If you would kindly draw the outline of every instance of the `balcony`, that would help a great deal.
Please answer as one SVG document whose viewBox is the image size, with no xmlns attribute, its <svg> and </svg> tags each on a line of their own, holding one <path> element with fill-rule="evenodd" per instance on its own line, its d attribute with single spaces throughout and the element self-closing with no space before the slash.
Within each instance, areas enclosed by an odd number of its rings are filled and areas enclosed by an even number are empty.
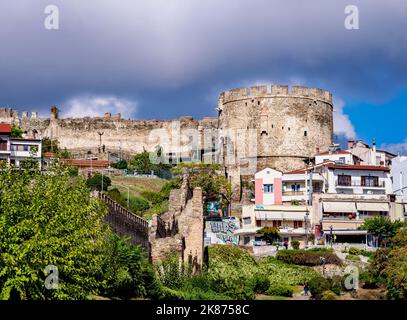
<svg viewBox="0 0 407 320">
<path fill-rule="evenodd" d="M 281 194 L 284 196 L 302 196 L 306 193 L 303 191 L 285 191 Z"/>
<path fill-rule="evenodd" d="M 372 182 L 363 183 L 360 181 L 353 181 L 349 183 L 343 183 L 336 181 L 335 186 L 341 188 L 351 188 L 355 187 L 370 188 L 385 188 L 385 183 L 384 181 L 380 181 L 376 183 Z"/>
<path fill-rule="evenodd" d="M 7 143 L 0 143 L 0 154 L 6 154 L 10 153 L 10 149 L 9 151 Z"/>
</svg>

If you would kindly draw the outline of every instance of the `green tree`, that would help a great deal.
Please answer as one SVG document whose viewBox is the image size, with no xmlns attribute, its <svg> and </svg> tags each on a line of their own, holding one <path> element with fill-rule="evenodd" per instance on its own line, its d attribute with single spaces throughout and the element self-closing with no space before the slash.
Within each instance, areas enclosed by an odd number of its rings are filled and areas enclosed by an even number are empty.
<svg viewBox="0 0 407 320">
<path fill-rule="evenodd" d="M 67 170 L 57 169 L 50 174 L 44 175 L 37 171 L 19 170 L 3 167 L 0 174 L 0 299 L 84 299 L 91 293 L 95 293 L 100 285 L 103 251 L 109 230 L 104 223 L 104 218 L 107 213 L 106 207 L 98 200 L 90 198 L 88 189 L 83 179 L 79 178 L 73 184 Z M 52 265 L 58 268 L 59 276 L 58 289 L 45 289 L 44 282 L 47 276 L 45 268 Z"/>
<path fill-rule="evenodd" d="M 170 168 L 171 170 L 171 165 L 164 163 L 160 160 L 162 149 L 158 146 L 155 152 L 151 153 L 151 154 L 145 150 L 141 153 L 135 155 L 133 159 L 128 162 L 128 169 L 136 171 L 136 172 L 149 173 L 152 171 L 158 176 L 162 178 L 169 179 L 171 176 Z"/>
<path fill-rule="evenodd" d="M 276 240 L 280 239 L 280 235 L 278 229 L 274 227 L 263 227 L 263 228 L 257 231 L 256 233 L 259 235 L 261 235 L 261 238 L 268 243 L 271 244 Z"/>
<path fill-rule="evenodd" d="M 113 167 L 117 169 L 127 169 L 127 161 L 123 159 L 123 160 L 118 161 L 113 164 Z"/>
<path fill-rule="evenodd" d="M 69 159 L 71 158 L 71 154 L 70 153 L 67 149 L 66 147 L 61 151 L 60 149 L 58 153 L 61 158 L 64 159 Z"/>
<path fill-rule="evenodd" d="M 91 190 L 104 191 L 107 191 L 109 186 L 111 186 L 111 179 L 107 176 L 103 176 L 100 174 L 95 174 L 95 175 L 87 179 L 86 184 Z"/>
<path fill-rule="evenodd" d="M 182 163 L 173 169 L 173 173 L 180 180 L 183 174 L 188 174 L 189 176 L 191 188 L 200 187 L 202 190 L 205 202 L 220 200 L 220 208 L 227 208 L 231 200 L 232 194 L 232 189 L 230 183 L 223 173 L 220 165 L 216 164 L 192 163 Z"/>
<path fill-rule="evenodd" d="M 366 219 L 360 227 L 361 230 L 366 230 L 373 235 L 379 237 L 379 246 L 384 236 L 393 237 L 402 226 L 404 226 L 404 223 L 399 221 L 392 222 L 389 218 L 382 216 L 375 216 L 377 217 Z"/>
<path fill-rule="evenodd" d="M 51 140 L 49 137 L 44 137 L 42 140 L 42 149 L 43 155 L 45 152 L 49 152 L 58 153 L 59 151 L 59 144 L 58 140 L 54 139 Z"/>
<path fill-rule="evenodd" d="M 152 265 L 149 263 L 147 254 L 144 251 L 141 246 L 129 244 L 128 239 L 122 238 L 115 234 L 112 234 L 105 249 L 104 260 L 102 264 L 103 275 L 105 283 L 104 295 L 123 298 L 144 297 L 157 297 L 160 291 L 160 287 Z"/>
<path fill-rule="evenodd" d="M 11 137 L 16 138 L 22 138 L 22 136 L 24 132 L 22 129 L 16 127 L 12 127 L 11 133 Z"/>
</svg>

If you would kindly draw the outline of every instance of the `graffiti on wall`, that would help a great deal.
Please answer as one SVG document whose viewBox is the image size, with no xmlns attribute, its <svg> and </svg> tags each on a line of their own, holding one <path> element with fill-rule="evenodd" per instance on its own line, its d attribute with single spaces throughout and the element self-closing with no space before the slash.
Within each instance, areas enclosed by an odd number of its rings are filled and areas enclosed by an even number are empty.
<svg viewBox="0 0 407 320">
<path fill-rule="evenodd" d="M 240 228 L 238 219 L 234 217 L 223 218 L 221 221 L 206 221 L 206 230 L 207 230 L 215 234 L 218 239 L 225 244 L 233 244 L 238 245 L 239 241 L 239 236 L 234 236 L 234 231 Z"/>
</svg>

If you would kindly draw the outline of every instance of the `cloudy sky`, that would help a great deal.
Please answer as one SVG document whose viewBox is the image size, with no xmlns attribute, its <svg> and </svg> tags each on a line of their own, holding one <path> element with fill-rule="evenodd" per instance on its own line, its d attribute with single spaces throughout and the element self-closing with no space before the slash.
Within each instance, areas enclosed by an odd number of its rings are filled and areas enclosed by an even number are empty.
<svg viewBox="0 0 407 320">
<path fill-rule="evenodd" d="M 370 143 L 374 139 L 382 146 L 396 152 L 407 153 L 407 0 L 333 0 L 173 0 L 1 0 L 0 5 L 0 105 L 11 107 L 20 111 L 39 111 L 41 115 L 47 116 L 51 105 L 57 104 L 65 116 L 99 115 L 107 111 L 120 112 L 127 118 L 145 118 L 168 119 L 190 114 L 196 118 L 214 114 L 219 92 L 232 88 L 260 84 L 281 84 L 315 86 L 330 90 L 335 96 L 335 130 L 337 139 L 358 138 Z M 51 3 L 59 8 L 59 30 L 48 30 L 43 23 L 47 16 L 44 10 Z M 350 4 L 359 8 L 359 30 L 347 30 L 344 25 L 346 16 L 345 7 Z"/>
</svg>

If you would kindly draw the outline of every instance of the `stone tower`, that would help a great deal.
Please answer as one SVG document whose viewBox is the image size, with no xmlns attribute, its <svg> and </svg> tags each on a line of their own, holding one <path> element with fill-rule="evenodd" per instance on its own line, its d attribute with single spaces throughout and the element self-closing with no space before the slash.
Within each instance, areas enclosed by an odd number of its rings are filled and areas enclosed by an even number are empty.
<svg viewBox="0 0 407 320">
<path fill-rule="evenodd" d="M 290 91 L 288 86 L 256 86 L 256 87 L 236 89 L 221 93 L 218 102 L 220 140 L 224 149 L 248 148 L 255 144 L 256 151 L 252 157 L 256 158 L 256 171 L 269 167 L 285 172 L 306 166 L 304 161 L 315 154 L 318 148 L 322 150 L 328 147 L 333 142 L 333 111 L 332 94 L 327 91 L 315 88 L 308 88 L 300 86 L 293 86 Z M 234 164 L 224 160 L 226 171 L 234 188 L 236 194 L 240 187 L 245 174 L 241 171 L 245 157 L 239 157 L 235 151 L 236 158 Z M 254 136 L 250 141 L 241 136 L 245 132 L 251 131 Z"/>
</svg>

